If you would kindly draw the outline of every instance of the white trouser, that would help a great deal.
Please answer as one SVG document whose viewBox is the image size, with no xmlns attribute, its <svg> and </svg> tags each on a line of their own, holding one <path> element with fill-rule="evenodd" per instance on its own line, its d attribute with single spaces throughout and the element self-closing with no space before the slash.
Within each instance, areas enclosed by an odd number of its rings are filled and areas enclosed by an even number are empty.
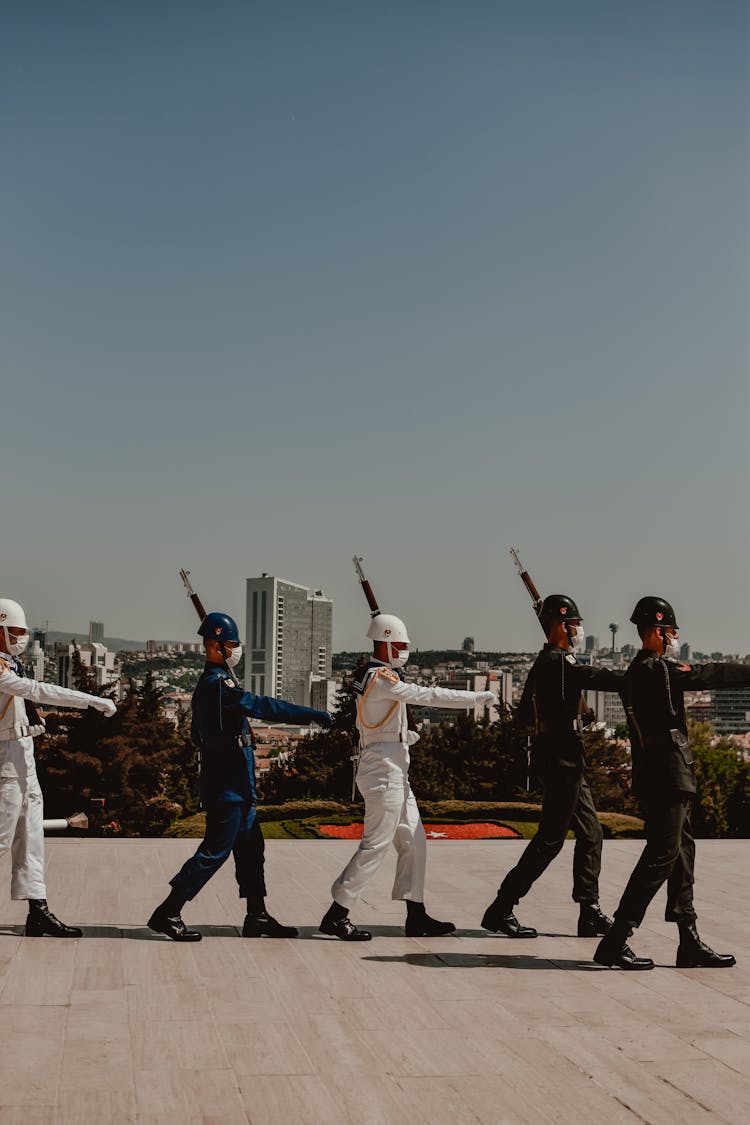
<svg viewBox="0 0 750 1125">
<path fill-rule="evenodd" d="M 0 858 L 10 847 L 12 860 L 11 899 L 15 900 L 38 899 L 46 898 L 44 870 L 43 798 L 36 773 L 23 777 L 0 777 Z"/>
<path fill-rule="evenodd" d="M 380 867 L 391 844 L 396 848 L 398 858 L 392 896 L 394 900 L 424 901 L 426 854 L 426 837 L 416 800 L 411 790 L 408 779 L 408 748 L 402 744 L 382 744 L 363 750 L 357 775 L 357 786 L 365 802 L 364 831 L 359 847 L 331 889 L 333 900 L 347 909 L 354 905 L 364 887 Z"/>
</svg>

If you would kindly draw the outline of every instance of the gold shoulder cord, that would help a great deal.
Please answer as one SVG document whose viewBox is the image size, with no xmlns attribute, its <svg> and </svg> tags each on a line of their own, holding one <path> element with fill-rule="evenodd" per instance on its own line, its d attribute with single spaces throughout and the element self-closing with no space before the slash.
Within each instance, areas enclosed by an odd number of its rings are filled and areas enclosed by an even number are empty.
<svg viewBox="0 0 750 1125">
<path fill-rule="evenodd" d="M 399 700 L 395 701 L 389 709 L 384 718 L 378 723 L 371 725 L 365 722 L 362 712 L 363 705 L 379 672 L 377 672 L 371 678 L 370 682 L 361 697 L 357 704 L 358 717 L 362 726 L 367 730 L 377 730 L 384 726 L 385 724 L 399 706 Z"/>
</svg>

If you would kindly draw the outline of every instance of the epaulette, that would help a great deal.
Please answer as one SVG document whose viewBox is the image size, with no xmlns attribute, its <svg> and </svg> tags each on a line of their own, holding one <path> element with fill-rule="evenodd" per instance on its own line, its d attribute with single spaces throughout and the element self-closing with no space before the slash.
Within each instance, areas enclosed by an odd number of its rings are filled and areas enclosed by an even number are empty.
<svg viewBox="0 0 750 1125">
<path fill-rule="evenodd" d="M 369 683 L 374 682 L 375 677 L 379 675 L 384 674 L 390 683 L 395 683 L 399 682 L 399 677 L 392 669 L 379 665 L 368 664 L 360 680 L 352 680 L 352 688 L 355 694 L 360 695 L 365 695 Z"/>
<path fill-rule="evenodd" d="M 383 677 L 393 684 L 400 682 L 400 679 L 397 673 L 392 669 L 383 667 L 378 669 L 375 674 Z"/>
<path fill-rule="evenodd" d="M 7 664 L 4 660 L 0 659 L 0 671 L 12 671 L 9 664 Z"/>
</svg>

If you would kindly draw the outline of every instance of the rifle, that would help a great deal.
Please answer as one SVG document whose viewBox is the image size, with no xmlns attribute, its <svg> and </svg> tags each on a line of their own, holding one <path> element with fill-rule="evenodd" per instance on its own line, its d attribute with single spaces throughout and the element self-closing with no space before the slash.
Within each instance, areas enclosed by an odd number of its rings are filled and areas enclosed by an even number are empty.
<svg viewBox="0 0 750 1125">
<path fill-rule="evenodd" d="M 364 573 L 362 566 L 363 558 L 354 554 L 353 559 L 355 570 L 369 607 L 372 619 L 381 614 L 378 603 L 371 586 Z M 352 788 L 352 803 L 356 798 L 356 782 L 361 753 L 359 745 L 350 757 L 353 769 Z"/>
<path fill-rule="evenodd" d="M 355 555 L 353 561 L 357 575 L 361 585 L 370 609 L 371 617 L 377 617 L 381 612 L 379 606 L 369 582 L 366 578 L 362 567 L 363 557 Z"/>
<path fill-rule="evenodd" d="M 519 574 L 532 600 L 534 610 L 539 620 L 543 603 L 543 599 L 540 594 L 528 571 L 523 567 L 518 554 L 514 548 L 510 548 L 510 553 Z"/>
<path fill-rule="evenodd" d="M 190 571 L 181 568 L 179 574 L 186 589 L 187 595 L 191 600 L 201 623 L 207 615 L 202 603 L 199 597 L 192 587 L 190 580 Z"/>
</svg>

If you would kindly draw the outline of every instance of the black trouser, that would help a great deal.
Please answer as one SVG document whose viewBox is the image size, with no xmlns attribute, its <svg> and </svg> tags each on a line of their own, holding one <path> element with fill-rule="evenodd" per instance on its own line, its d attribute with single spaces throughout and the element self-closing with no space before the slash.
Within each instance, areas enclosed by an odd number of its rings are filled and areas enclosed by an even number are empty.
<svg viewBox="0 0 750 1125">
<path fill-rule="evenodd" d="M 691 832 L 690 819 L 692 794 L 675 792 L 644 801 L 646 845 L 629 879 L 614 917 L 632 928 L 639 926 L 650 903 L 665 881 L 667 882 L 667 900 L 665 919 L 677 923 L 694 921 L 696 917 L 693 902 L 695 843 Z"/>
<path fill-rule="evenodd" d="M 542 766 L 536 766 L 544 791 L 541 816 L 538 830 L 523 852 L 516 866 L 507 874 L 498 891 L 499 898 L 509 912 L 528 891 L 562 849 L 568 830 L 572 828 L 576 840 L 573 861 L 573 900 L 580 903 L 597 903 L 599 895 L 598 878 L 600 873 L 603 834 L 597 816 L 590 790 L 581 768 L 570 763 L 553 760 Z"/>
<path fill-rule="evenodd" d="M 240 897 L 264 897 L 266 892 L 264 880 L 264 842 L 254 802 L 213 802 L 207 805 L 205 837 L 198 849 L 170 882 L 173 888 L 183 894 L 186 900 L 192 900 L 233 851 Z"/>
</svg>

